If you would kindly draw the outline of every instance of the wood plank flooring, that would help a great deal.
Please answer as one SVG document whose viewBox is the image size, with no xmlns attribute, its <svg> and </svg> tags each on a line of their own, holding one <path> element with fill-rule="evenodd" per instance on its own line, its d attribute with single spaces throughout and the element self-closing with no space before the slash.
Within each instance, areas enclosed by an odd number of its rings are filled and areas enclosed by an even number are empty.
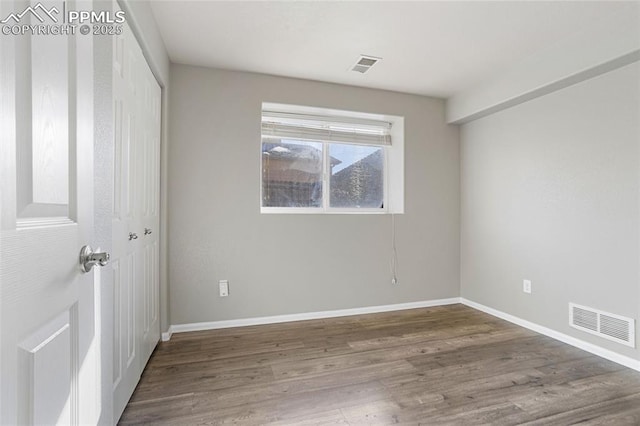
<svg viewBox="0 0 640 426">
<path fill-rule="evenodd" d="M 119 424 L 196 425 L 240 424 L 245 425 L 419 424 L 430 425 L 565 425 L 578 423 L 589 425 L 640 425 L 640 373 L 462 305 L 453 305 L 387 313 L 178 334 L 157 347 Z"/>
</svg>

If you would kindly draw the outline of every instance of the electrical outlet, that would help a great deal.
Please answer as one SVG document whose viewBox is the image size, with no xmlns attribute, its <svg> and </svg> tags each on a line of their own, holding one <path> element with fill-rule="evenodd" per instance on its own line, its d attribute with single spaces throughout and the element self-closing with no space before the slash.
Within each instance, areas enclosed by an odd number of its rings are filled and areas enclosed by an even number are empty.
<svg viewBox="0 0 640 426">
<path fill-rule="evenodd" d="M 219 296 L 222 297 L 227 297 L 229 294 L 229 285 L 228 280 L 220 280 L 219 283 Z"/>
<path fill-rule="evenodd" d="M 530 294 L 532 293 L 532 282 L 529 280 L 523 280 L 523 292 Z"/>
</svg>

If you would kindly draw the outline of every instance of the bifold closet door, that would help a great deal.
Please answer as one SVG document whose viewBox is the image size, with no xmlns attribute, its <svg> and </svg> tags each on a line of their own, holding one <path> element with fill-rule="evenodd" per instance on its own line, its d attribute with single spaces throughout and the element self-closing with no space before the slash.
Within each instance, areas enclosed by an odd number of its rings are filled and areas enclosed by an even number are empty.
<svg viewBox="0 0 640 426">
<path fill-rule="evenodd" d="M 140 84 L 141 95 L 139 100 L 141 104 L 139 112 L 142 125 L 140 136 L 140 150 L 141 160 L 139 164 L 140 176 L 139 180 L 140 194 L 139 219 L 142 234 L 139 238 L 142 263 L 142 277 L 141 298 L 142 302 L 140 306 L 142 317 L 141 321 L 142 339 L 141 353 L 144 367 L 160 338 L 159 307 L 159 225 L 160 160 L 161 110 L 161 90 L 147 63 L 143 60 L 144 64 L 141 70 L 142 74 Z"/>
<path fill-rule="evenodd" d="M 112 220 L 113 232 L 113 263 L 114 272 L 113 295 L 113 323 L 114 327 L 113 362 L 114 418 L 119 419 L 160 336 L 159 323 L 159 266 L 158 262 L 159 210 L 159 167 L 161 90 L 144 57 L 141 49 L 129 26 L 125 25 L 124 33 L 114 38 L 113 82 L 114 90 L 114 130 L 115 134 L 114 165 L 114 208 Z"/>
</svg>

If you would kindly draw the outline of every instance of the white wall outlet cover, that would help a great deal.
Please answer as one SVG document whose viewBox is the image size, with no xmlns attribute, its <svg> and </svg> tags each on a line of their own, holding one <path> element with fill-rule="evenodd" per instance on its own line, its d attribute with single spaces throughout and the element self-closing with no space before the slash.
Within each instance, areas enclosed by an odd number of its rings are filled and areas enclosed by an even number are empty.
<svg viewBox="0 0 640 426">
<path fill-rule="evenodd" d="M 229 294 L 229 287 L 228 280 L 220 280 L 219 283 L 219 296 L 222 297 L 227 297 Z"/>
<path fill-rule="evenodd" d="M 523 292 L 530 294 L 532 291 L 532 282 L 529 280 L 523 280 Z"/>
</svg>

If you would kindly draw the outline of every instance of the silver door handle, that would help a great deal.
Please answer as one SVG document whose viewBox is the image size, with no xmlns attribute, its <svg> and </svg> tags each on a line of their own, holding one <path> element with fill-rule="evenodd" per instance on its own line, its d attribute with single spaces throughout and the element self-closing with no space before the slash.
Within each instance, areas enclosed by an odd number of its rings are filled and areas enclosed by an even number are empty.
<svg viewBox="0 0 640 426">
<path fill-rule="evenodd" d="M 136 233 L 130 232 L 129 235 L 129 241 L 136 239 L 138 239 L 138 235 Z"/>
<path fill-rule="evenodd" d="M 144 231 L 144 235 L 147 235 L 152 234 L 152 230 L 149 228 L 145 228 Z"/>
<path fill-rule="evenodd" d="M 91 247 L 86 245 L 81 248 L 79 257 L 79 261 L 81 269 L 84 273 L 91 271 L 94 265 L 103 266 L 107 265 L 109 261 L 110 257 L 109 253 L 105 252 L 100 252 L 94 253 Z"/>
</svg>

